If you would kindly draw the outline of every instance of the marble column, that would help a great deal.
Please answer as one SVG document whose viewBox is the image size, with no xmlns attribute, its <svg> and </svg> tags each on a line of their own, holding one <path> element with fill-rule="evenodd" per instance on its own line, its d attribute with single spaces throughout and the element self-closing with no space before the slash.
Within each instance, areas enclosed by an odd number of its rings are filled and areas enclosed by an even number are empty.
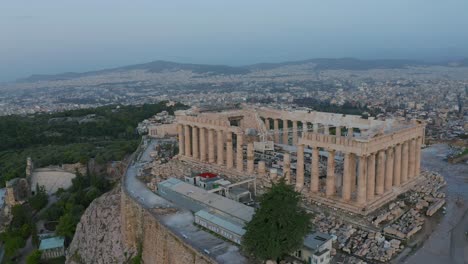
<svg viewBox="0 0 468 264">
<path fill-rule="evenodd" d="M 302 121 L 302 136 L 306 135 L 304 134 L 308 132 L 307 122 L 306 121 Z"/>
<path fill-rule="evenodd" d="M 283 175 L 287 184 L 289 184 L 291 183 L 291 179 L 290 162 L 290 154 L 286 153 L 283 156 Z"/>
<path fill-rule="evenodd" d="M 421 153 L 422 137 L 418 137 L 416 140 L 416 146 L 415 153 L 416 151 L 415 160 L 415 175 L 416 177 L 420 175 L 420 169 L 421 157 Z"/>
<path fill-rule="evenodd" d="M 379 195 L 383 194 L 384 190 L 385 167 L 385 152 L 386 151 L 382 150 L 378 152 L 377 161 L 377 169 L 376 188 L 376 194 Z"/>
<path fill-rule="evenodd" d="M 326 196 L 330 196 L 334 195 L 336 191 L 335 180 L 335 152 L 334 150 L 330 150 L 328 151 L 327 168 L 326 187 Z"/>
<path fill-rule="evenodd" d="M 247 172 L 249 173 L 253 173 L 254 171 L 254 146 L 253 142 L 248 142 L 247 147 Z"/>
<path fill-rule="evenodd" d="M 208 129 L 208 162 L 211 163 L 215 163 L 215 149 L 214 136 L 214 130 L 212 129 Z"/>
<path fill-rule="evenodd" d="M 217 133 L 217 164 L 220 165 L 224 165 L 224 143 L 223 132 L 222 130 L 218 130 Z"/>
<path fill-rule="evenodd" d="M 349 137 L 353 137 L 353 129 L 355 128 L 351 127 L 347 127 L 347 136 Z"/>
<path fill-rule="evenodd" d="M 237 150 L 236 157 L 236 167 L 238 171 L 242 172 L 243 170 L 243 138 L 242 134 L 237 134 L 237 145 L 236 152 Z"/>
<path fill-rule="evenodd" d="M 205 134 L 206 129 L 203 127 L 202 126 L 199 130 L 200 153 L 200 159 L 202 162 L 206 162 L 207 155 L 206 154 L 206 132 Z"/>
<path fill-rule="evenodd" d="M 304 184 L 304 145 L 301 144 L 297 146 L 297 154 L 296 173 L 296 190 L 300 191 L 303 188 Z"/>
<path fill-rule="evenodd" d="M 375 193 L 375 153 L 373 153 L 369 155 L 367 163 L 367 199 L 368 201 L 372 201 L 374 199 Z"/>
<path fill-rule="evenodd" d="M 351 199 L 351 183 L 350 164 L 350 155 L 353 155 L 350 153 L 344 153 L 344 162 L 343 175 L 343 179 L 342 196 L 343 200 L 348 201 Z"/>
<path fill-rule="evenodd" d="M 319 131 L 319 124 L 317 123 L 313 123 L 313 131 L 314 133 L 318 133 Z"/>
<path fill-rule="evenodd" d="M 191 148 L 190 131 L 190 127 L 189 125 L 185 125 L 184 128 L 185 138 L 184 136 L 185 142 L 185 154 L 186 156 L 191 157 Z"/>
<path fill-rule="evenodd" d="M 298 141 L 298 121 L 294 121 L 296 120 L 292 121 L 293 125 L 293 137 L 292 141 L 293 139 L 292 145 L 296 145 Z"/>
<path fill-rule="evenodd" d="M 283 129 L 282 140 L 282 144 L 287 145 L 288 145 L 288 120 L 284 119 L 286 120 L 283 120 Z"/>
<path fill-rule="evenodd" d="M 266 173 L 266 166 L 265 161 L 262 160 L 258 162 L 258 174 L 262 176 L 264 176 Z"/>
<path fill-rule="evenodd" d="M 401 183 L 403 183 L 407 182 L 408 178 L 408 142 L 404 142 L 402 145 L 401 160 Z"/>
<path fill-rule="evenodd" d="M 234 163 L 233 158 L 233 152 L 232 137 L 232 133 L 231 131 L 227 131 L 226 134 L 226 167 L 229 169 L 233 168 Z"/>
<path fill-rule="evenodd" d="M 335 131 L 335 135 L 337 136 L 341 136 L 341 127 L 340 126 L 336 126 Z"/>
<path fill-rule="evenodd" d="M 409 142 L 409 154 L 408 173 L 408 178 L 410 179 L 415 177 L 415 172 L 416 154 L 416 150 L 415 152 L 416 146 L 416 141 L 415 139 L 411 139 Z"/>
<path fill-rule="evenodd" d="M 314 193 L 318 192 L 319 190 L 319 149 L 316 147 L 312 147 L 312 151 L 311 170 L 311 192 Z"/>
<path fill-rule="evenodd" d="M 349 158 L 349 164 L 351 183 L 351 193 L 356 192 L 357 184 L 357 176 L 356 178 L 357 164 L 356 156 L 355 154 L 351 154 Z"/>
<path fill-rule="evenodd" d="M 278 119 L 274 119 L 274 141 L 277 145 L 278 144 L 280 143 L 279 130 L 279 123 Z"/>
<path fill-rule="evenodd" d="M 391 191 L 392 190 L 393 180 L 394 157 L 394 152 L 393 147 L 389 147 L 386 151 L 386 160 L 385 177 L 384 186 L 385 192 Z"/>
<path fill-rule="evenodd" d="M 394 173 L 393 182 L 393 186 L 400 186 L 401 180 L 401 144 L 397 144 L 394 149 L 394 162 L 393 175 Z"/>
<path fill-rule="evenodd" d="M 199 159 L 199 153 L 198 136 L 198 127 L 193 126 L 192 129 L 192 155 L 194 159 Z"/>
<path fill-rule="evenodd" d="M 269 131 L 271 126 L 270 123 L 270 119 L 269 118 L 265 118 L 265 126 L 267 130 L 268 131 Z"/>
<path fill-rule="evenodd" d="M 362 204 L 366 202 L 367 190 L 367 157 L 365 156 L 360 156 L 359 159 L 358 176 L 357 199 L 357 203 Z"/>
<path fill-rule="evenodd" d="M 329 135 L 330 133 L 329 129 L 329 125 L 327 124 L 322 125 L 324 126 L 324 133 L 325 135 Z"/>
<path fill-rule="evenodd" d="M 184 138 L 183 125 L 179 124 L 177 126 L 178 135 L 179 149 L 179 155 L 181 155 L 181 156 L 185 155 L 185 149 Z"/>
</svg>

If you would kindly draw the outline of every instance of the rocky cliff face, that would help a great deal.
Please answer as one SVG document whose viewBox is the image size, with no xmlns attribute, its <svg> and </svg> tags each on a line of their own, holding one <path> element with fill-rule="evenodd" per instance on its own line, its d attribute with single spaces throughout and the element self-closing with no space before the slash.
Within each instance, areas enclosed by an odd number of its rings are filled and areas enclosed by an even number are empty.
<svg viewBox="0 0 468 264">
<path fill-rule="evenodd" d="M 122 238 L 121 231 L 121 219 L 120 215 L 121 199 L 121 195 L 120 186 L 103 195 L 92 202 L 83 215 L 77 227 L 75 235 L 69 249 L 66 263 L 73 264 L 81 263 L 85 264 L 92 263 L 126 263 L 135 253 L 133 250 L 125 248 Z"/>
</svg>

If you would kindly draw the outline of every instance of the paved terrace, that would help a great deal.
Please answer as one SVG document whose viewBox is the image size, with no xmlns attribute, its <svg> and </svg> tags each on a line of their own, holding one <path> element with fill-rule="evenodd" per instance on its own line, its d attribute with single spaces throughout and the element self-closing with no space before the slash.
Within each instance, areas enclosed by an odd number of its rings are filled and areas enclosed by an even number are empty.
<svg viewBox="0 0 468 264">
<path fill-rule="evenodd" d="M 138 171 L 143 169 L 144 165 L 152 161 L 150 154 L 156 145 L 165 140 L 152 139 L 148 141 L 147 147 L 143 147 L 141 154 L 129 165 L 124 177 L 124 189 L 128 195 L 144 208 L 146 209 L 159 221 L 188 244 L 205 254 L 219 263 L 231 263 L 236 264 L 247 263 L 247 259 L 241 255 L 239 248 L 235 245 L 227 242 L 207 232 L 200 229 L 194 225 L 194 217 L 191 212 L 172 203 L 157 195 L 147 188 L 145 184 L 136 178 Z M 162 215 L 152 212 L 157 208 L 173 208 L 178 210 L 175 213 Z"/>
</svg>

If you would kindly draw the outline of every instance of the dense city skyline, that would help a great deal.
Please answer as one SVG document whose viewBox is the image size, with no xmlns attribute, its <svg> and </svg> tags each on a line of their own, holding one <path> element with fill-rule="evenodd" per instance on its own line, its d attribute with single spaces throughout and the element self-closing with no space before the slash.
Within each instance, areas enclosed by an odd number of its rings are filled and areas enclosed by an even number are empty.
<svg viewBox="0 0 468 264">
<path fill-rule="evenodd" d="M 100 263 L 241 264 L 258 263 L 279 264 L 454 263 L 468 263 L 468 38 L 468 0 L 409 0 L 297 1 L 261 0 L 215 1 L 86 0 L 78 1 L 45 0 L 41 1 L 4 1 L 0 10 L 0 263 L 57 264 Z"/>
<path fill-rule="evenodd" d="M 464 14 L 468 4 L 461 1 L 414 1 L 410 3 L 400 0 L 386 3 L 360 0 L 349 3 L 340 1 L 314 2 L 302 2 L 291 5 L 273 1 L 222 3 L 207 1 L 194 3 L 183 1 L 177 1 L 169 3 L 142 1 L 135 3 L 82 1 L 78 3 L 63 3 L 59 1 L 43 1 L 39 3 L 5 3 L 0 11 L 0 31 L 4 37 L 0 49 L 0 82 L 11 81 L 34 74 L 53 74 L 65 72 L 82 72 L 158 60 L 166 60 L 191 63 L 239 65 L 264 62 L 275 62 L 323 57 L 353 57 L 365 59 L 404 59 L 441 60 L 468 57 L 468 49 L 464 45 L 468 39 L 468 35 L 460 30 L 468 25 L 468 20 Z"/>
</svg>

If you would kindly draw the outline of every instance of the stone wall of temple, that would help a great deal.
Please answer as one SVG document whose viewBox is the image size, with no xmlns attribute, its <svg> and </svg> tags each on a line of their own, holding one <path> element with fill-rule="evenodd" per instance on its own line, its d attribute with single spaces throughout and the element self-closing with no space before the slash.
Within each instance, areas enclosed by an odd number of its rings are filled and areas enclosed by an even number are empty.
<svg viewBox="0 0 468 264">
<path fill-rule="evenodd" d="M 148 135 L 152 137 L 161 138 L 167 136 L 172 136 L 177 135 L 177 125 L 174 123 L 170 124 L 165 124 L 152 126 L 148 127 Z"/>
<path fill-rule="evenodd" d="M 282 175 L 278 175 L 286 178 L 286 182 L 295 185 L 296 189 L 315 202 L 326 203 L 332 206 L 362 214 L 366 214 L 382 205 L 417 183 L 420 172 L 421 147 L 424 141 L 425 124 L 415 120 L 410 122 L 394 120 L 384 120 L 364 119 L 359 116 L 303 111 L 287 111 L 263 108 L 249 108 L 244 110 L 228 111 L 206 115 L 177 117 L 179 147 L 179 157 L 236 171 L 251 176 L 256 175 L 264 177 L 268 168 L 255 159 L 255 155 L 253 141 L 265 141 L 272 140 L 280 148 L 287 147 L 283 158 Z M 320 178 L 319 149 L 326 158 L 326 187 L 321 189 Z M 241 121 L 239 126 L 231 125 L 228 118 L 235 118 Z M 258 135 L 252 135 L 248 127 L 257 130 Z M 311 158 L 305 157 L 306 151 L 313 154 Z"/>
</svg>

